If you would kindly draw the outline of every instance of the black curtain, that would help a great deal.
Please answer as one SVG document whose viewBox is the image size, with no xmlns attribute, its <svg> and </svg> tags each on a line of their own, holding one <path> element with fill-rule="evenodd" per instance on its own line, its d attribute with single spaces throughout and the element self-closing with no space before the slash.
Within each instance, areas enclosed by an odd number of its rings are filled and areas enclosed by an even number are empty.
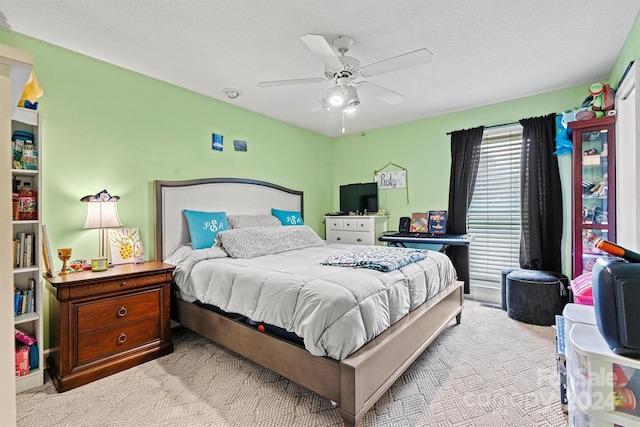
<svg viewBox="0 0 640 427">
<path fill-rule="evenodd" d="M 555 113 L 546 116 L 519 120 L 523 130 L 523 141 L 521 155 L 521 217 L 522 225 L 519 260 L 521 268 L 556 272 L 561 273 L 561 242 L 563 221 L 561 185 L 557 158 L 553 155 L 555 148 Z"/>
<path fill-rule="evenodd" d="M 447 232 L 451 234 L 467 234 L 467 213 L 472 197 L 475 186 L 480 156 L 480 150 L 484 129 L 484 125 L 473 129 L 455 131 L 451 133 L 451 167 L 449 189 Z M 449 246 L 446 252 L 456 267 L 459 280 L 464 281 L 464 293 L 470 293 L 469 274 L 469 255 L 468 246 Z"/>
</svg>

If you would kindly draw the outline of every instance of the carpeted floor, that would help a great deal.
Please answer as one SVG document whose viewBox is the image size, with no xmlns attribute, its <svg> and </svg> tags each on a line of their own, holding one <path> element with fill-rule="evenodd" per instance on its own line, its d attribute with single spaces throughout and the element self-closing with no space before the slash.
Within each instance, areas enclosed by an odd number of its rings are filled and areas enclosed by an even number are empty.
<svg viewBox="0 0 640 427">
<path fill-rule="evenodd" d="M 17 426 L 183 426 L 258 427 L 339 426 L 343 424 L 331 402 L 179 326 L 171 334 L 176 349 L 172 354 L 59 395 L 49 380 L 41 387 L 17 394 Z M 566 419 L 559 404 L 559 387 L 555 358 L 554 328 L 529 325 L 509 319 L 504 311 L 467 300 L 460 325 L 451 324 L 364 417 L 363 426 L 500 426 L 566 426 Z"/>
</svg>

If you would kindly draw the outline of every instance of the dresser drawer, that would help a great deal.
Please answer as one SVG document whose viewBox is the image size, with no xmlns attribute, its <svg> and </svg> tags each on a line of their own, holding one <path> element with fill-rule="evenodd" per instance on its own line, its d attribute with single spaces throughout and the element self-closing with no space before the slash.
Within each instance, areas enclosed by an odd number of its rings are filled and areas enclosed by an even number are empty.
<svg viewBox="0 0 640 427">
<path fill-rule="evenodd" d="M 329 221 L 329 229 L 332 230 L 342 230 L 342 218 L 331 218 L 327 221 Z"/>
<path fill-rule="evenodd" d="M 356 221 L 355 217 L 347 217 L 342 219 L 342 230 L 356 231 Z"/>
<path fill-rule="evenodd" d="M 136 321 L 97 330 L 84 334 L 78 335 L 77 350 L 77 365 L 116 354 L 141 345 L 160 340 L 160 316 L 152 316 Z"/>
<path fill-rule="evenodd" d="M 368 232 L 372 229 L 371 224 L 372 226 L 372 222 L 369 218 L 363 219 L 365 218 L 357 218 L 355 224 L 355 230 L 358 231 L 364 231 Z"/>
<path fill-rule="evenodd" d="M 162 287 L 150 290 L 117 297 L 109 298 L 94 302 L 84 303 L 77 304 L 77 316 L 78 334 L 81 334 L 103 328 L 122 324 L 151 316 L 159 316 L 161 309 L 160 304 Z"/>
<path fill-rule="evenodd" d="M 342 232 L 338 232 L 332 233 L 330 243 L 353 244 L 372 244 L 371 239 L 370 233 L 366 232 L 344 231 Z"/>
</svg>

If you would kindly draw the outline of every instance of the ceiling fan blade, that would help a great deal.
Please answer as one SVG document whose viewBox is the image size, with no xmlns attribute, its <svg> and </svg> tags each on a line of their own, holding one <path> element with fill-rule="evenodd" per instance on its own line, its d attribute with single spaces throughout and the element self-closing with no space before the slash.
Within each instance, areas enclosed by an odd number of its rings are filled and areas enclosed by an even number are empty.
<svg viewBox="0 0 640 427">
<path fill-rule="evenodd" d="M 301 84 L 306 84 L 326 82 L 328 80 L 324 78 L 305 78 L 301 79 L 291 79 L 285 80 L 267 81 L 259 82 L 258 85 L 260 87 L 270 87 L 290 85 Z"/>
<path fill-rule="evenodd" d="M 428 49 L 424 48 L 414 51 L 390 58 L 362 67 L 362 74 L 366 77 L 379 75 L 390 72 L 408 68 L 429 63 L 431 62 L 433 55 Z"/>
<path fill-rule="evenodd" d="M 359 85 L 358 89 L 365 93 L 389 104 L 394 105 L 398 104 L 403 101 L 405 97 L 402 95 L 377 85 L 370 82 L 363 82 Z"/>
<path fill-rule="evenodd" d="M 317 56 L 321 59 L 325 66 L 331 69 L 342 69 L 343 66 L 338 57 L 330 45 L 322 35 L 306 34 L 299 37 L 304 44 Z"/>
</svg>

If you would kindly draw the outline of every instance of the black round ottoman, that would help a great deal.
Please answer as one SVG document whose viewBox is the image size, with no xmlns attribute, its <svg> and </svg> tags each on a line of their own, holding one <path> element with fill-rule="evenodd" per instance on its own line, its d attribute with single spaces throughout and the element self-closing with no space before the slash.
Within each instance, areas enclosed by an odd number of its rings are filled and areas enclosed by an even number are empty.
<svg viewBox="0 0 640 427">
<path fill-rule="evenodd" d="M 509 274 L 514 271 L 520 269 L 516 268 L 509 268 L 501 270 L 501 306 L 502 310 L 507 310 L 506 289 L 506 279 L 508 275 Z"/>
<path fill-rule="evenodd" d="M 561 274 L 545 271 L 520 269 L 510 272 L 506 277 L 506 299 L 507 313 L 510 318 L 527 323 L 547 326 L 555 324 L 555 315 L 561 314 L 564 307 L 569 300 L 567 288 L 568 278 Z"/>
</svg>

